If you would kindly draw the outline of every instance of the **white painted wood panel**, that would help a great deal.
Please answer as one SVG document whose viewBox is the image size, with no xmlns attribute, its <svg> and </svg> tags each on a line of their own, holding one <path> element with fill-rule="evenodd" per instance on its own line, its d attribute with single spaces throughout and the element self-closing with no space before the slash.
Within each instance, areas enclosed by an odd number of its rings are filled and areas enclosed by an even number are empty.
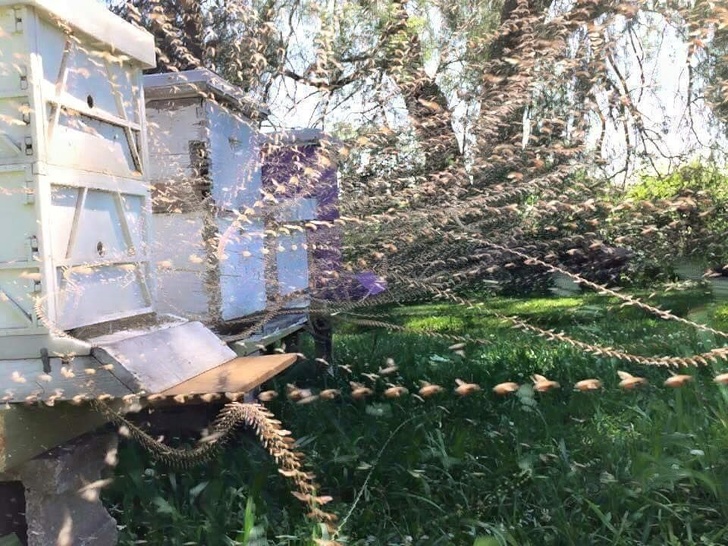
<svg viewBox="0 0 728 546">
<path fill-rule="evenodd" d="M 261 179 L 260 147 L 256 129 L 247 121 L 214 102 L 207 101 L 205 105 L 208 121 L 210 145 L 210 173 L 212 185 L 211 193 L 216 206 L 228 210 L 238 210 L 252 206 L 260 199 Z"/>
<path fill-rule="evenodd" d="M 209 316 L 209 298 L 210 292 L 207 287 L 207 249 L 203 235 L 205 215 L 202 211 L 181 214 L 161 213 L 153 215 L 153 229 L 155 236 L 152 253 L 156 265 L 157 285 L 157 308 L 159 312 L 170 313 L 197 320 L 207 320 Z"/>
<path fill-rule="evenodd" d="M 22 8 L 18 11 L 14 7 L 0 6 L 0 34 L 2 41 L 0 60 L 0 163 L 6 164 L 13 163 L 32 162 L 32 156 L 26 155 L 26 140 L 32 137 L 31 125 L 27 123 L 32 99 L 29 87 L 30 51 L 26 35 L 16 30 L 16 16 L 26 11 Z"/>
<path fill-rule="evenodd" d="M 313 198 L 299 198 L 288 199 L 281 202 L 275 207 L 275 217 L 278 222 L 302 222 L 317 219 L 316 213 L 318 204 L 317 199 Z"/>
<path fill-rule="evenodd" d="M 21 330 L 32 329 L 35 323 L 34 318 L 33 300 L 35 285 L 33 277 L 38 275 L 38 269 L 17 269 L 15 270 L 0 270 L 0 329 L 17 331 Z"/>
<path fill-rule="evenodd" d="M 42 116 L 45 127 L 45 154 L 39 154 L 40 159 L 52 164 L 69 166 L 132 178 L 140 176 L 143 171 L 141 145 L 141 90 L 139 86 L 137 70 L 131 65 L 120 63 L 107 51 L 67 36 L 58 26 L 45 20 L 41 14 L 36 16 L 36 34 L 42 37 L 37 43 L 40 68 L 35 81 L 40 91 L 46 116 Z"/>
<path fill-rule="evenodd" d="M 278 238 L 278 246 L 276 254 L 276 263 L 278 274 L 279 290 L 281 295 L 287 295 L 294 292 L 308 289 L 309 283 L 308 254 L 306 240 L 306 234 L 299 232 L 293 232 L 289 235 L 280 235 Z"/>
<path fill-rule="evenodd" d="M 27 261 L 30 256 L 30 238 L 37 232 L 35 208 L 33 201 L 27 193 L 31 188 L 33 178 L 30 172 L 30 166 L 22 165 L 0 167 L 0 234 L 2 242 L 0 246 L 0 267 L 5 264 L 10 265 L 19 261 Z"/>
<path fill-rule="evenodd" d="M 0 8 L 8 7 L 25 6 L 42 13 L 47 17 L 58 20 L 87 35 L 95 41 L 108 44 L 109 48 L 132 57 L 146 69 L 155 66 L 156 62 L 153 38 L 150 34 L 143 32 L 115 16 L 100 3 L 93 0 L 0 0 Z"/>
<path fill-rule="evenodd" d="M 146 222 L 144 206 L 144 196 L 130 195 L 90 189 L 52 186 L 51 193 L 52 252 L 56 260 L 56 284 L 57 326 L 63 330 L 98 322 L 99 316 L 108 319 L 130 315 L 152 306 L 149 283 L 148 256 L 142 243 L 146 238 Z"/>
<path fill-rule="evenodd" d="M 239 224 L 235 223 L 235 216 L 218 219 L 220 268 L 221 315 L 223 320 L 232 320 L 265 310 L 266 306 L 266 292 L 264 244 L 264 227 L 261 221 Z"/>
<path fill-rule="evenodd" d="M 156 238 L 154 249 L 154 259 L 157 266 L 158 310 L 173 313 L 193 319 L 208 321 L 218 318 L 229 320 L 240 318 L 265 309 L 266 301 L 263 247 L 263 226 L 261 222 L 240 224 L 232 214 L 215 219 L 216 232 L 212 233 L 206 232 L 206 214 L 200 211 L 180 214 L 162 213 L 153 215 Z M 208 263 L 215 265 L 211 270 Z"/>
<path fill-rule="evenodd" d="M 192 175 L 190 148 L 190 141 L 207 142 L 207 132 L 204 112 L 201 99 L 192 98 L 172 101 L 148 101 L 146 109 L 150 156 L 154 159 L 150 165 L 150 180 L 157 182 L 163 182 L 169 180 L 180 180 Z"/>
<path fill-rule="evenodd" d="M 151 309 L 152 301 L 143 279 L 149 275 L 145 265 L 129 264 L 96 266 L 66 269 L 58 273 L 57 284 L 58 288 L 56 328 L 67 330 L 99 322 L 100 316 L 105 321 L 119 319 L 138 314 L 140 309 Z"/>
<path fill-rule="evenodd" d="M 0 0 L 0 233 L 0 275 L 0 334 L 38 336 L 44 324 L 52 329 L 70 329 L 151 312 L 153 287 L 150 275 L 148 242 L 151 205 L 145 167 L 146 151 L 141 70 L 154 55 L 151 35 L 119 19 L 93 0 Z M 19 342 L 36 357 L 38 350 Z M 124 35 L 127 45 L 115 42 Z M 100 35 L 102 28 L 111 34 Z"/>
</svg>

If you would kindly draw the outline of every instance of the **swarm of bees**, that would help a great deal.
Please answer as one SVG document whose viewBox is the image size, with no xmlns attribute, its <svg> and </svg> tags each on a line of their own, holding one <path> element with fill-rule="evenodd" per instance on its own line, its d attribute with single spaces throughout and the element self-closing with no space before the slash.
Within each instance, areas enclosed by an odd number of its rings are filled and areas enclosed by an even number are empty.
<svg viewBox="0 0 728 546">
<path fill-rule="evenodd" d="M 485 390 L 479 383 L 457 379 L 451 388 L 421 380 L 418 388 L 412 392 L 408 387 L 386 381 L 383 389 L 377 389 L 377 380 L 391 373 L 390 369 L 396 368 L 390 358 L 386 368 L 380 368 L 380 374 L 369 373 L 363 374 L 369 385 L 355 381 L 349 381 L 351 399 L 358 401 L 365 401 L 379 394 L 388 399 L 397 399 L 410 395 L 422 401 L 450 392 L 460 398 L 470 397 Z M 544 394 L 561 389 L 561 383 L 540 374 L 533 374 L 529 382 L 522 384 L 511 381 L 499 383 L 491 388 L 491 392 L 498 397 L 505 397 L 516 393 L 523 388 L 530 389 L 535 392 Z M 287 399 L 298 404 L 306 404 L 316 400 L 331 400 L 342 397 L 344 393 L 338 389 L 325 389 L 316 394 L 309 389 L 299 388 L 292 384 L 286 385 Z M 649 383 L 647 379 L 618 369 L 617 374 L 619 379 L 618 387 L 626 392 L 646 387 Z M 573 383 L 573 391 L 585 393 L 600 391 L 605 388 L 603 382 L 596 378 L 586 378 Z M 663 383 L 664 387 L 673 388 L 683 387 L 694 381 L 694 375 L 672 373 Z M 270 402 L 278 397 L 277 391 L 269 390 L 258 393 L 259 402 Z M 721 385 L 728 385 L 728 372 L 719 374 L 713 378 L 714 383 Z M 389 372 L 383 375 L 382 370 Z"/>
</svg>

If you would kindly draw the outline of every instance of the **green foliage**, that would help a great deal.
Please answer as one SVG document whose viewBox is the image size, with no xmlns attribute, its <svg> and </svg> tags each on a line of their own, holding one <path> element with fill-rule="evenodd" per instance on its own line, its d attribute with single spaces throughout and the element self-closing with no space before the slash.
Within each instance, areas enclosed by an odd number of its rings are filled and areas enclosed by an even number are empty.
<svg viewBox="0 0 728 546">
<path fill-rule="evenodd" d="M 697 164 L 688 165 L 665 177 L 644 176 L 637 185 L 633 186 L 627 193 L 628 198 L 640 200 L 667 199 L 678 197 L 687 192 L 705 192 L 715 201 L 721 203 L 728 201 L 728 175 L 714 167 Z"/>
<path fill-rule="evenodd" d="M 713 385 L 712 376 L 722 368 L 689 370 L 695 383 L 677 391 L 661 387 L 668 372 L 657 368 L 638 368 L 609 359 L 589 357 L 578 351 L 517 332 L 484 311 L 441 304 L 387 308 L 387 315 L 396 323 L 423 330 L 471 335 L 491 342 L 487 345 L 467 344 L 464 357 L 448 349 L 449 342 L 416 333 L 383 333 L 350 328 L 335 337 L 335 361 L 350 366 L 353 374 L 302 376 L 295 371 L 270 385 L 284 392 L 285 383 L 295 380 L 299 386 L 348 389 L 348 380 L 366 381 L 361 374 L 376 372 L 391 356 L 400 368 L 386 380 L 416 391 L 420 379 L 444 386 L 447 392 L 424 402 L 412 396 L 384 399 L 385 380 L 375 381 L 376 396 L 367 402 L 347 398 L 298 406 L 282 397 L 270 407 L 293 433 L 320 480 L 324 493 L 334 496 L 333 510 L 343 516 L 351 511 L 338 539 L 349 545 L 603 545 L 719 545 L 728 542 L 728 389 Z M 163 544 L 234 544 L 212 540 L 213 533 L 235 537 L 243 544 L 246 530 L 258 525 L 269 544 L 306 544 L 311 534 L 296 503 L 258 447 L 246 442 L 222 455 L 211 467 L 171 479 L 169 472 L 156 466 L 151 477 L 141 471 L 151 466 L 135 448 L 136 460 L 123 453 L 115 487 L 116 511 L 127 537 L 178 537 Z M 716 340 L 674 323 L 648 317 L 609 298 L 588 296 L 566 298 L 488 299 L 489 307 L 505 315 L 520 314 L 536 324 L 641 354 L 689 354 L 716 346 Z M 702 290 L 684 290 L 656 294 L 649 302 L 692 317 L 711 302 Z M 651 384 L 642 390 L 625 392 L 617 388 L 618 368 L 647 378 Z M 539 394 L 528 384 L 532 373 L 540 373 L 561 382 L 562 390 Z M 463 399 L 452 394 L 457 378 L 482 384 L 484 392 Z M 605 389 L 598 393 L 573 392 L 568 386 L 589 376 L 602 379 Z M 517 381 L 523 385 L 514 396 L 499 399 L 487 388 L 503 381 Z M 201 500 L 212 483 L 218 483 L 214 512 L 207 513 Z M 724 306 L 704 315 L 717 325 L 728 312 Z"/>
<path fill-rule="evenodd" d="M 274 519 L 279 526 L 287 527 L 291 520 L 304 524 L 300 506 L 293 502 L 287 485 L 278 473 L 277 468 L 255 439 L 246 435 L 207 466 L 177 472 L 154 460 L 136 443 L 122 442 L 119 453 L 119 462 L 114 483 L 104 494 L 104 500 L 121 525 L 119 545 L 138 544 L 140 540 L 162 545 L 204 544 L 208 546 L 229 546 L 236 544 L 253 546 L 268 544 L 266 536 L 270 530 L 269 519 Z M 299 541 L 281 540 L 278 544 L 306 544 Z"/>
<path fill-rule="evenodd" d="M 6 535 L 0 538 L 0 546 L 22 546 L 21 542 L 17 535 L 13 533 L 14 534 Z"/>
<path fill-rule="evenodd" d="M 715 322 L 717 328 L 724 330 L 728 330 L 728 304 L 723 304 L 715 309 L 713 319 Z"/>
<path fill-rule="evenodd" d="M 724 236 L 728 231 L 728 174 L 712 166 L 699 164 L 689 164 L 664 177 L 646 176 L 625 194 L 622 207 L 609 217 L 610 233 L 613 237 L 621 236 L 632 245 L 634 253 L 633 268 L 649 272 L 652 279 L 676 264 L 676 259 L 688 259 L 697 263 L 704 268 L 721 266 L 728 261 L 728 242 Z"/>
</svg>

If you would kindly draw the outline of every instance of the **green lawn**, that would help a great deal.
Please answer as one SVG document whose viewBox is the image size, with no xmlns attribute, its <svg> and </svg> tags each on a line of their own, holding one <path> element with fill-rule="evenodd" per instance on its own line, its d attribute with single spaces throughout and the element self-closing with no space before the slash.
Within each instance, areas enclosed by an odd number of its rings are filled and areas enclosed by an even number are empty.
<svg viewBox="0 0 728 546">
<path fill-rule="evenodd" d="M 335 337 L 335 365 L 348 365 L 353 373 L 311 374 L 315 363 L 304 363 L 269 385 L 283 393 L 287 382 L 316 389 L 339 388 L 347 392 L 349 379 L 373 385 L 377 393 L 365 403 L 344 395 L 340 400 L 298 406 L 282 397 L 269 405 L 297 439 L 325 493 L 335 497 L 329 508 L 345 519 L 339 541 L 356 545 L 455 544 L 572 545 L 728 544 L 728 390 L 711 382 L 723 366 L 686 370 L 695 380 L 679 390 L 661 386 L 669 372 L 594 357 L 511 328 L 489 311 L 525 318 L 541 327 L 563 331 L 582 340 L 645 355 L 689 355 L 715 347 L 726 341 L 600 297 L 587 296 L 566 298 L 490 299 L 482 310 L 447 305 L 399 306 L 375 310 L 388 321 L 414 330 L 405 333 L 340 324 Z M 310 544 L 316 532 L 271 462 L 248 434 L 207 467 L 176 473 L 150 460 L 136 444 L 123 444 L 116 481 L 105 497 L 123 527 L 123 545 L 146 539 L 149 544 Z M 683 316 L 725 328 L 728 314 L 698 290 L 669 292 L 648 300 Z M 383 368 L 388 357 L 400 367 L 388 380 L 416 392 L 422 379 L 446 387 L 446 392 L 425 401 L 409 395 L 395 400 L 384 398 L 385 380 L 370 381 L 362 375 Z M 470 336 L 488 343 L 466 343 L 463 357 L 447 348 L 454 342 L 426 335 L 423 331 Z M 649 386 L 629 393 L 618 389 L 617 369 L 648 378 Z M 559 391 L 536 393 L 528 382 L 534 372 L 562 383 Z M 457 378 L 482 385 L 483 391 L 462 399 L 452 393 Z M 602 379 L 604 390 L 587 393 L 572 390 L 573 382 L 590 377 Z M 507 380 L 523 384 L 518 392 L 506 398 L 496 397 L 489 388 Z"/>
</svg>

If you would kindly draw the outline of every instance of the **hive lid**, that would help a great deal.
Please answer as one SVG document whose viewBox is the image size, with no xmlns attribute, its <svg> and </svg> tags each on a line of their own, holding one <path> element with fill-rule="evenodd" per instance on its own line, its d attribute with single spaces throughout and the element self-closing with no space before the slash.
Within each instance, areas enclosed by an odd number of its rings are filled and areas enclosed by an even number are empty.
<svg viewBox="0 0 728 546">
<path fill-rule="evenodd" d="M 146 68 L 156 67 L 156 59 L 154 39 L 151 34 L 127 22 L 107 9 L 104 5 L 95 0 L 0 0 L 0 7 L 7 6 L 17 7 L 25 6 L 39 10 L 61 21 L 74 29 L 108 45 L 113 50 L 127 55 L 138 61 Z"/>
<path fill-rule="evenodd" d="M 250 97 L 240 88 L 232 84 L 208 69 L 201 68 L 193 70 L 148 75 L 144 76 L 145 96 L 147 100 L 157 100 L 212 95 L 217 101 L 227 104 L 249 117 L 267 117 L 270 112 L 266 106 Z"/>
</svg>

